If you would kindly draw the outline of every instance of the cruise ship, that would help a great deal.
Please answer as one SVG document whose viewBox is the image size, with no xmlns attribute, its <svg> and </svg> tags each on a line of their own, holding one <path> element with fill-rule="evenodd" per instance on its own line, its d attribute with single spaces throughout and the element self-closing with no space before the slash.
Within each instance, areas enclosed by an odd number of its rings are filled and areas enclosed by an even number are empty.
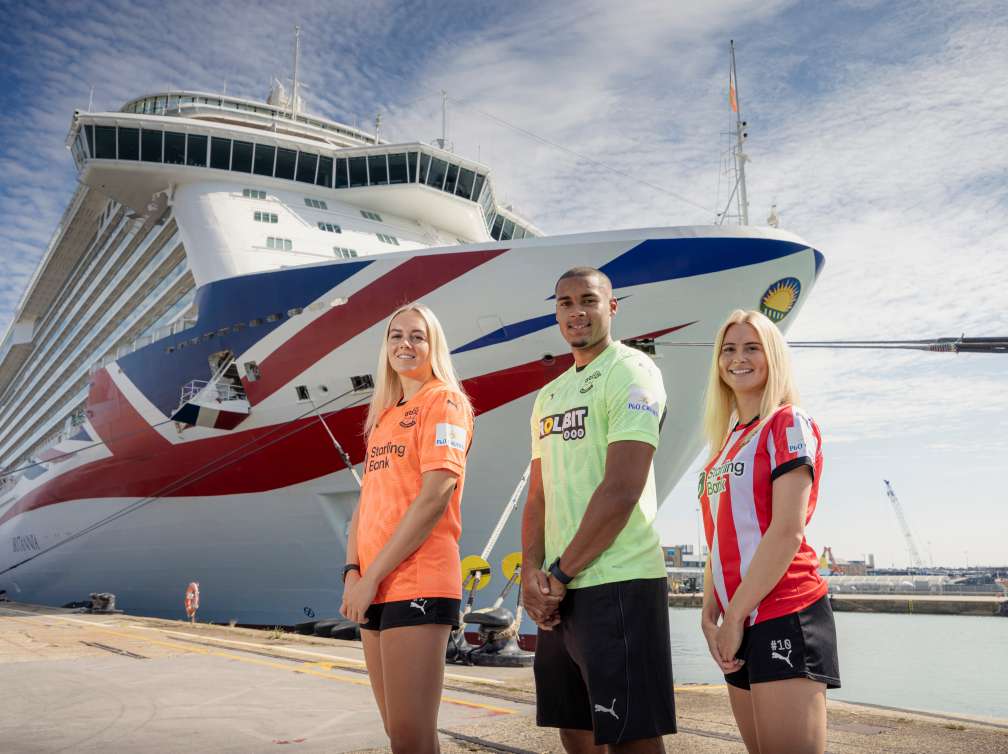
<svg viewBox="0 0 1008 754">
<path fill-rule="evenodd" d="M 444 142 L 387 143 L 374 133 L 303 112 L 296 97 L 275 91 L 266 102 L 194 91 L 167 91 L 134 98 L 116 112 L 74 112 L 66 142 L 79 183 L 0 343 L 0 588 L 10 599 L 56 606 L 83 600 L 92 592 L 114 592 L 120 608 L 135 614 L 181 618 L 187 584 L 200 583 L 199 620 L 279 627 L 338 614 L 346 532 L 359 488 L 351 468 L 363 460 L 362 426 L 384 323 L 397 305 L 414 300 L 428 304 L 444 323 L 457 367 L 478 412 L 463 506 L 462 555 L 487 554 L 492 574 L 479 596 L 486 605 L 504 584 L 501 562 L 520 548 L 519 515 L 500 518 L 529 461 L 529 414 L 536 391 L 573 363 L 554 320 L 553 284 L 562 271 L 576 265 L 594 265 L 609 274 L 620 302 L 615 335 L 656 358 L 669 392 L 668 413 L 655 463 L 660 498 L 667 496 L 700 449 L 701 401 L 710 352 L 702 348 L 664 348 L 668 343 L 708 341 L 732 308 L 761 308 L 787 329 L 800 312 L 824 261 L 806 241 L 776 228 L 711 226 L 650 228 L 549 236 L 500 200 L 491 167 L 455 154 Z"/>
</svg>

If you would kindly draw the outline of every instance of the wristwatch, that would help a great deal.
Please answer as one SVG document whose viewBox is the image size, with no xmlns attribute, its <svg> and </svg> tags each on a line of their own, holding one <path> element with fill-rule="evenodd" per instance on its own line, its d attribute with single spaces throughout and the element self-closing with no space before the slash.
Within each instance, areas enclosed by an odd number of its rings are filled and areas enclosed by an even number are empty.
<svg viewBox="0 0 1008 754">
<path fill-rule="evenodd" d="M 361 573 L 361 569 L 359 564 L 353 563 L 349 563 L 344 566 L 342 574 L 343 581 L 345 582 L 346 577 L 350 571 L 355 571 L 359 574 Z"/>
<path fill-rule="evenodd" d="M 574 577 L 567 575 L 560 567 L 560 559 L 558 556 L 549 566 L 548 571 L 557 581 L 566 586 L 572 581 Z"/>
</svg>

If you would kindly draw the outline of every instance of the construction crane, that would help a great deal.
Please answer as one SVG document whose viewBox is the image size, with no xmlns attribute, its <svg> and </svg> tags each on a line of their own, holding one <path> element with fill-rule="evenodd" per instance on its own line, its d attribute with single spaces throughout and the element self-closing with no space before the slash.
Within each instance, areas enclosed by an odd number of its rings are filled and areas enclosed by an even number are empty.
<svg viewBox="0 0 1008 754">
<path fill-rule="evenodd" d="M 892 506 L 906 542 L 907 547 L 910 560 L 911 567 L 919 570 L 923 569 L 923 564 L 914 539 L 903 512 L 902 507 L 888 480 L 883 480 L 885 485 L 887 495 Z"/>
</svg>

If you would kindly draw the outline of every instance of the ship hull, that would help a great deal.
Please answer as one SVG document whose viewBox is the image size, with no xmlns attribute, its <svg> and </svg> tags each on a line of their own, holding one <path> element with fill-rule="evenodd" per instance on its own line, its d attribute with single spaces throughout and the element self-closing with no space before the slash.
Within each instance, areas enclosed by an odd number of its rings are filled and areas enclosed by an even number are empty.
<svg viewBox="0 0 1008 754">
<path fill-rule="evenodd" d="M 570 357 L 552 318 L 552 282 L 568 267 L 587 264 L 607 270 L 620 301 L 613 334 L 653 349 L 670 397 L 655 467 L 659 498 L 665 498 L 699 452 L 702 397 L 710 356 L 707 348 L 667 348 L 663 342 L 709 341 L 730 310 L 757 307 L 773 285 L 792 280 L 796 299 L 779 323 L 785 330 L 794 320 L 813 285 L 823 257 L 800 239 L 778 232 L 667 228 L 528 240 L 506 247 L 486 245 L 387 255 L 370 260 L 256 274 L 213 283 L 200 291 L 197 327 L 139 350 L 94 374 L 81 435 L 58 455 L 7 485 L 0 497 L 0 588 L 19 601 L 59 605 L 87 598 L 92 591 L 114 592 L 120 607 L 130 613 L 181 618 L 186 584 L 200 582 L 200 620 L 258 625 L 286 625 L 338 614 L 347 525 L 357 500 L 356 485 L 322 424 L 323 420 L 356 465 L 364 459 L 360 430 L 368 394 L 355 379 L 372 373 L 384 322 L 391 310 L 406 300 L 423 300 L 439 315 L 454 351 L 453 359 L 478 412 L 468 466 L 461 555 L 480 554 L 529 460 L 529 415 L 536 390 L 570 366 Z M 222 352 L 235 356 L 251 406 L 248 417 L 229 430 L 176 426 L 169 419 L 185 382 L 207 377 L 207 357 Z M 488 559 L 495 571 L 479 602 L 490 603 L 504 583 L 499 566 L 503 557 L 520 549 L 519 511 L 509 519 Z M 297 387 L 308 387 L 310 402 L 298 395 Z"/>
</svg>

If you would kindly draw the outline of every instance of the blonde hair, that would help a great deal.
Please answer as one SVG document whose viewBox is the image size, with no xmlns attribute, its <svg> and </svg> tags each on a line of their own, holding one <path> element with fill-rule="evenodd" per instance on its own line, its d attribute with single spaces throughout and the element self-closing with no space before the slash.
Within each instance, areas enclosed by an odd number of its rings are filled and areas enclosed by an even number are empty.
<svg viewBox="0 0 1008 754">
<path fill-rule="evenodd" d="M 749 324 L 754 328 L 761 343 L 767 362 L 767 378 L 759 408 L 760 426 L 767 421 L 779 406 L 798 403 L 798 395 L 793 383 L 788 346 L 781 332 L 773 322 L 758 311 L 734 310 L 719 329 L 714 343 L 706 395 L 703 426 L 711 458 L 719 452 L 735 422 L 745 417 L 738 417 L 734 393 L 720 376 L 719 359 L 727 330 L 734 324 Z"/>
<path fill-rule="evenodd" d="M 392 314 L 386 325 L 382 342 L 379 349 L 377 367 L 375 373 L 375 385 L 364 427 L 364 436 L 368 438 L 381 416 L 387 409 L 398 403 L 403 393 L 402 384 L 399 376 L 392 368 L 389 362 L 386 348 L 392 322 L 401 313 L 412 311 L 420 315 L 426 325 L 430 350 L 430 360 L 433 376 L 462 396 L 465 408 L 471 412 L 472 408 L 453 366 L 446 338 L 441 324 L 429 307 L 418 303 L 411 303 L 401 307 Z"/>
</svg>

